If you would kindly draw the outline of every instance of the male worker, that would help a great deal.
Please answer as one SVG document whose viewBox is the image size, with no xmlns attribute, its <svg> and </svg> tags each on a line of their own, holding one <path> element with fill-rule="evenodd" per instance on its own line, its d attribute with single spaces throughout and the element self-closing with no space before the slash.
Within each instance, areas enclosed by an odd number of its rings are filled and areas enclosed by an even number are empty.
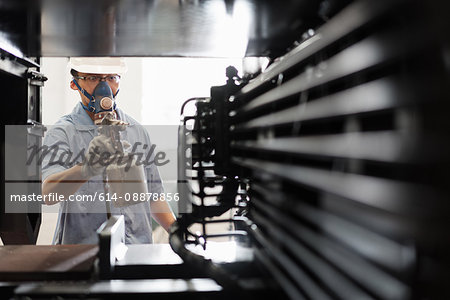
<svg viewBox="0 0 450 300">
<path fill-rule="evenodd" d="M 119 135 L 130 144 L 143 146 L 140 151 L 148 152 L 151 144 L 147 131 L 139 124 L 115 105 L 115 98 L 119 90 L 121 76 L 127 69 L 123 59 L 111 57 L 99 58 L 71 58 L 69 64 L 73 78 L 70 84 L 71 89 L 78 91 L 81 99 L 70 114 L 62 117 L 47 133 L 42 144 L 52 150 L 44 157 L 42 167 L 42 192 L 44 196 L 53 194 L 64 195 L 64 199 L 61 203 L 53 244 L 97 243 L 97 230 L 107 218 L 107 213 L 124 215 L 126 243 L 152 243 L 151 215 L 167 231 L 175 220 L 174 216 L 163 196 L 163 189 L 159 173 L 155 164 L 146 164 L 143 168 L 148 195 L 153 195 L 145 201 L 136 204 L 116 207 L 108 201 L 115 197 L 111 194 L 107 195 L 108 189 L 104 182 L 105 168 L 112 164 L 118 164 L 117 159 L 107 160 L 115 154 L 123 154 L 123 145 L 114 144 L 110 136 L 99 135 L 98 126 L 105 114 L 103 110 L 109 111 L 111 116 L 126 128 Z M 90 195 L 90 198 L 72 197 L 75 195 Z M 72 159 L 57 159 L 55 164 L 55 158 L 63 157 Z M 133 195 L 125 195 L 132 201 Z M 105 91 L 110 93 L 110 97 L 104 95 Z M 46 204 L 56 204 L 47 200 Z M 159 195 L 156 201 L 154 195 Z"/>
</svg>

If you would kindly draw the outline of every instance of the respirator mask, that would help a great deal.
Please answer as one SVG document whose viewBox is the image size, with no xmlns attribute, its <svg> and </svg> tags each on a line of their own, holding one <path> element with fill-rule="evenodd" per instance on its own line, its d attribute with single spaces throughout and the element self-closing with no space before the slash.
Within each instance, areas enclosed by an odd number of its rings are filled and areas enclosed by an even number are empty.
<svg viewBox="0 0 450 300">
<path fill-rule="evenodd" d="M 94 113 L 94 124 L 99 125 L 104 117 L 109 112 L 114 112 L 115 108 L 116 108 L 115 97 L 117 95 L 118 91 L 114 95 L 106 80 L 102 80 L 98 83 L 93 92 L 92 95 L 80 87 L 76 79 L 72 79 L 74 83 L 81 92 L 90 100 L 87 107 L 82 103 L 81 103 L 83 107 L 86 111 Z"/>
</svg>

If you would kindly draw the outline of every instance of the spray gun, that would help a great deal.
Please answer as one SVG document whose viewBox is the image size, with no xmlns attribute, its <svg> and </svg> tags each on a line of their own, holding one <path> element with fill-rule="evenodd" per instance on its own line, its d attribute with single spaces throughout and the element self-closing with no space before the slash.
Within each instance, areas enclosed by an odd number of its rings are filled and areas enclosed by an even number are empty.
<svg viewBox="0 0 450 300">
<path fill-rule="evenodd" d="M 95 115 L 96 117 L 101 114 L 103 114 L 102 119 L 98 118 L 96 123 L 100 123 L 99 134 L 106 136 L 111 140 L 116 153 L 112 155 L 123 153 L 123 146 L 120 139 L 120 131 L 124 131 L 127 124 L 125 122 L 117 120 L 114 113 L 112 111 L 108 111 L 103 113 L 99 113 Z M 112 193 L 111 188 L 111 184 L 108 179 L 108 166 L 103 173 L 103 178 L 104 190 L 107 195 L 107 199 L 110 200 Z M 106 200 L 105 205 L 106 203 L 107 218 L 109 219 L 111 216 L 111 211 L 110 202 Z"/>
<path fill-rule="evenodd" d="M 121 141 L 120 132 L 126 130 L 128 123 L 115 119 L 115 113 L 111 112 L 106 112 L 100 122 L 99 133 L 109 137 L 116 152 L 114 162 L 107 166 L 103 174 L 103 178 L 105 193 L 108 193 L 109 198 L 115 207 L 122 207 L 140 203 L 146 199 L 140 195 L 148 195 L 148 190 L 145 177 L 144 166 L 136 161 L 137 157 L 132 152 L 128 152 L 125 146 L 127 141 Z M 108 218 L 110 217 L 111 209 L 109 202 L 105 202 L 106 204 Z M 139 195 L 138 199 L 132 195 Z"/>
</svg>

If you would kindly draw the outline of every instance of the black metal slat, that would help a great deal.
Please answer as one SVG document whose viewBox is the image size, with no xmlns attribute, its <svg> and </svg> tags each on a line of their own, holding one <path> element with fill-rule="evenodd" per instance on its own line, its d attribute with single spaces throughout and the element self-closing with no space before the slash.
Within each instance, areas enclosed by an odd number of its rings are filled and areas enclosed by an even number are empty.
<svg viewBox="0 0 450 300">
<path fill-rule="evenodd" d="M 338 158 L 359 159 L 369 160 L 393 163 L 422 163 L 436 161 L 440 161 L 450 150 L 447 143 L 440 142 L 444 138 L 439 139 L 431 135 L 423 134 L 420 136 L 405 132 L 393 131 L 384 131 L 380 132 L 362 132 L 302 137 L 270 138 L 264 139 L 262 138 L 255 141 L 237 141 L 233 143 L 231 147 L 238 150 L 265 151 L 269 151 L 280 152 L 286 155 L 305 155 L 322 156 Z M 423 147 L 424 143 L 428 147 Z"/>
<path fill-rule="evenodd" d="M 412 92 L 410 87 L 412 83 L 408 83 L 403 79 L 394 76 L 390 76 L 376 80 L 345 90 L 308 102 L 299 104 L 289 108 L 267 114 L 244 122 L 236 125 L 235 131 L 240 131 L 252 128 L 260 128 L 295 122 L 299 122 L 340 116 L 344 116 L 391 109 L 402 106 L 413 104 L 417 97 Z"/>
<path fill-rule="evenodd" d="M 333 291 L 340 295 L 342 299 L 361 299 L 361 295 L 348 295 L 349 291 L 355 290 L 351 293 L 362 293 L 350 281 L 354 281 L 381 299 L 407 299 L 410 293 L 406 285 L 395 278 L 378 269 L 362 258 L 357 256 L 321 234 L 315 233 L 295 220 L 264 203 L 258 197 L 254 197 L 252 202 L 260 212 L 261 211 L 269 217 L 260 216 L 257 212 L 253 211 L 252 215 L 256 222 L 271 227 L 266 230 L 273 231 L 270 238 L 275 239 L 279 238 L 281 244 L 285 243 L 289 245 L 289 251 L 305 264 L 313 272 L 317 273 L 317 277 L 327 285 Z M 316 256 L 301 244 L 303 243 L 313 250 L 320 256 Z M 338 271 L 331 267 L 332 265 L 348 276 L 343 276 Z M 269 219 L 276 222 L 268 222 Z M 277 227 L 274 223 L 278 223 Z M 296 239 L 300 239 L 301 243 Z"/>
<path fill-rule="evenodd" d="M 436 239 L 442 233 L 443 229 L 438 222 L 434 223 L 430 220 L 427 222 L 418 222 L 413 218 L 406 216 L 397 214 L 367 206 L 363 204 L 349 200 L 339 196 L 328 193 L 322 193 L 320 200 L 322 210 L 345 219 L 391 239 L 411 243 L 415 239 L 420 239 L 421 242 L 427 243 Z"/>
<path fill-rule="evenodd" d="M 291 299 L 302 300 L 306 299 L 303 294 L 287 276 L 268 256 L 265 251 L 257 248 L 255 248 L 254 252 L 255 256 L 269 271 L 277 281 L 284 291 Z M 256 229 L 251 230 L 252 236 L 262 244 L 265 245 L 267 242 L 257 231 Z M 308 279 L 308 277 L 305 278 Z"/>
<path fill-rule="evenodd" d="M 276 277 L 274 278 L 279 282 L 281 286 L 288 286 L 292 299 L 299 299 L 297 295 L 302 295 L 302 291 L 308 295 L 313 299 L 330 299 L 330 296 L 326 294 L 320 286 L 310 278 L 306 272 L 300 268 L 298 268 L 294 261 L 289 257 L 285 255 L 281 249 L 279 249 L 272 239 L 268 239 L 257 227 L 251 229 L 250 233 L 263 248 L 266 253 L 262 262 L 269 266 L 273 266 L 272 268 L 280 270 L 278 273 L 284 276 Z M 287 278 L 284 272 L 289 276 Z M 269 253 L 269 257 L 265 256 Z M 301 286 L 301 290 L 297 289 Z M 277 267 L 279 265 L 281 269 Z M 285 282 L 282 281 L 284 278 Z"/>
<path fill-rule="evenodd" d="M 264 105 L 270 104 L 274 101 L 288 97 L 335 80 L 341 80 L 347 76 L 376 67 L 383 63 L 388 63 L 400 57 L 410 56 L 417 50 L 419 45 L 423 46 L 426 41 L 420 41 L 420 43 L 404 30 L 396 30 L 377 34 L 368 37 L 317 65 L 311 69 L 307 69 L 299 75 L 275 88 L 253 99 L 245 105 L 236 110 L 240 117 L 242 113 L 247 113 Z"/>
<path fill-rule="evenodd" d="M 359 255 L 379 265 L 397 275 L 409 272 L 413 266 L 415 257 L 414 250 L 410 246 L 406 246 L 368 229 L 351 221 L 324 211 L 321 207 L 314 207 L 308 204 L 302 199 L 297 199 L 292 195 L 285 193 L 281 194 L 272 190 L 268 189 L 264 183 L 253 182 L 252 186 L 252 190 L 256 191 L 259 195 L 263 195 L 265 199 L 270 199 L 270 204 L 275 207 L 281 210 L 284 206 L 288 213 L 293 214 L 296 219 L 303 220 L 312 225 L 326 235 L 333 238 L 334 240 L 350 249 Z"/>
<path fill-rule="evenodd" d="M 430 218 L 438 216 L 440 212 L 445 212 L 446 204 L 438 192 L 425 186 L 421 186 L 409 183 L 361 175 L 330 171 L 301 166 L 284 164 L 253 159 L 232 158 L 232 162 L 242 167 L 252 169 L 258 172 L 266 172 L 287 180 L 325 192 L 337 195 L 357 202 L 368 206 L 395 213 L 414 216 L 418 218 Z M 431 199 L 425 204 L 422 199 Z"/>
<path fill-rule="evenodd" d="M 320 279 L 314 283 L 318 286 L 326 286 L 326 290 L 322 287 L 323 291 L 336 295 L 341 299 L 372 299 L 369 295 L 352 282 L 337 271 L 330 264 L 286 233 L 278 224 L 268 221 L 269 219 L 261 215 L 257 212 L 253 210 L 252 217 L 255 222 L 267 232 L 267 239 L 273 241 L 278 247 L 283 249 L 284 253 L 279 257 L 275 253 L 271 253 L 275 260 L 280 261 L 284 258 L 292 256 L 299 260 L 309 270 L 308 274 L 314 273 L 314 277 L 309 275 L 310 279 L 316 278 Z M 297 261 L 293 260 L 290 268 L 293 269 L 295 265 L 298 271 L 303 269 Z M 312 299 L 319 299 L 318 297 L 307 292 Z M 303 288 L 303 283 L 299 279 L 298 284 Z"/>
<path fill-rule="evenodd" d="M 318 29 L 315 36 L 301 44 L 284 56 L 282 60 L 273 64 L 263 73 L 243 88 L 237 97 L 250 93 L 257 89 L 282 73 L 315 54 L 322 51 L 343 39 L 343 38 L 356 32 L 371 24 L 375 20 L 385 15 L 388 11 L 392 10 L 395 6 L 404 1 L 390 1 L 390 3 L 383 1 L 358 1 L 343 10 L 331 20 Z"/>
</svg>

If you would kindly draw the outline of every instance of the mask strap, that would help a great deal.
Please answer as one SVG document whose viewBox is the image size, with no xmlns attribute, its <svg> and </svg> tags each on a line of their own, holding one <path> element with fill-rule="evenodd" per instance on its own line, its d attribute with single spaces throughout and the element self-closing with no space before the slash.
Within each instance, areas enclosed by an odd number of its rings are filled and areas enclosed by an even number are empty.
<svg viewBox="0 0 450 300">
<path fill-rule="evenodd" d="M 82 106 L 86 111 L 90 112 L 94 112 L 95 110 L 94 101 L 95 103 L 95 98 L 87 92 L 82 88 L 81 87 L 76 80 L 77 79 L 73 79 L 73 82 L 80 91 L 90 100 L 88 104 L 88 106 L 86 106 L 81 102 L 80 102 Z"/>
<path fill-rule="evenodd" d="M 114 99 L 113 104 L 114 102 L 113 106 L 113 110 L 117 109 L 116 108 L 116 103 L 115 99 L 120 90 L 119 88 L 117 91 L 113 96 L 113 101 Z"/>
</svg>

